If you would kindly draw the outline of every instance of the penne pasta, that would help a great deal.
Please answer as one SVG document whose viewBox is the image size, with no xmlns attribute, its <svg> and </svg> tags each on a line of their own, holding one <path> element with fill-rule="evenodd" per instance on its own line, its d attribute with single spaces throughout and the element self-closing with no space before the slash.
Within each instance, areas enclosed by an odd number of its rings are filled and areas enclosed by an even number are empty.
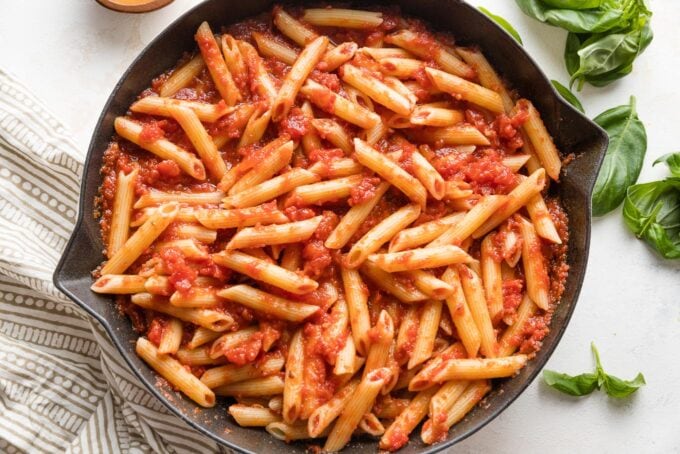
<svg viewBox="0 0 680 454">
<path fill-rule="evenodd" d="M 378 12 L 336 8 L 311 8 L 305 10 L 302 19 L 306 22 L 318 26 L 332 27 L 355 28 L 361 29 L 365 28 L 372 29 L 381 25 L 383 21 L 382 17 L 382 13 Z"/>
<path fill-rule="evenodd" d="M 350 137 L 346 130 L 341 125 L 335 121 L 330 119 L 312 119 L 311 121 L 312 125 L 322 139 L 326 140 L 338 148 L 339 148 L 347 155 L 351 154 L 353 150 L 352 142 Z"/>
<path fill-rule="evenodd" d="M 157 350 L 158 354 L 175 354 L 178 352 L 183 336 L 183 327 L 182 322 L 174 318 L 167 322 L 162 331 L 160 342 Z"/>
<path fill-rule="evenodd" d="M 267 57 L 272 57 L 285 63 L 290 66 L 294 64 L 298 57 L 298 51 L 267 35 L 257 32 L 253 32 L 252 36 L 257 46 L 259 53 Z"/>
<path fill-rule="evenodd" d="M 410 303 L 422 301 L 428 299 L 427 295 L 418 290 L 408 279 L 401 280 L 394 275 L 384 271 L 370 261 L 364 261 L 361 267 L 361 272 L 365 275 L 380 289 L 394 296 L 402 302 L 406 303 Z"/>
<path fill-rule="evenodd" d="M 140 227 L 134 233 L 123 245 L 118 251 L 113 254 L 101 269 L 101 275 L 112 274 L 120 274 L 126 271 L 137 259 L 163 232 L 169 224 L 173 222 L 178 210 L 177 203 L 170 203 L 163 206 Z"/>
<path fill-rule="evenodd" d="M 363 180 L 364 175 L 353 175 L 351 176 L 299 186 L 290 192 L 289 204 L 293 204 L 298 206 L 305 205 L 319 205 L 330 202 L 350 196 L 351 190 Z"/>
<path fill-rule="evenodd" d="M 439 127 L 446 127 L 456 125 L 465 121 L 464 113 L 458 110 L 423 105 L 421 106 L 417 106 L 409 118 L 410 122 L 415 125 Z"/>
<path fill-rule="evenodd" d="M 228 407 L 228 412 L 241 427 L 264 427 L 270 424 L 281 420 L 280 416 L 268 408 L 264 408 L 239 404 L 235 404 Z"/>
<path fill-rule="evenodd" d="M 257 280 L 264 282 L 295 294 L 303 294 L 308 293 L 314 290 L 318 287 L 318 283 L 304 276 L 299 275 L 282 267 L 264 260 L 236 251 L 223 251 L 211 256 L 214 262 Z"/>
<path fill-rule="evenodd" d="M 380 117 L 366 108 L 341 96 L 322 85 L 310 79 L 306 81 L 305 85 L 300 89 L 300 93 L 315 105 L 323 110 L 328 112 L 348 122 L 367 129 L 376 126 L 380 121 Z"/>
<path fill-rule="evenodd" d="M 421 270 L 412 270 L 405 273 L 412 281 L 416 288 L 423 292 L 429 297 L 435 300 L 442 300 L 448 297 L 453 291 L 450 285 L 435 276 L 429 272 Z"/>
<path fill-rule="evenodd" d="M 172 116 L 181 126 L 194 146 L 209 173 L 215 178 L 221 179 L 227 171 L 226 165 L 219 152 L 215 144 L 202 124 L 200 119 L 192 109 L 179 105 L 172 105 L 168 109 Z"/>
<path fill-rule="evenodd" d="M 288 300 L 262 291 L 246 285 L 236 285 L 217 292 L 218 296 L 238 303 L 277 318 L 294 322 L 300 322 L 318 311 L 318 306 L 300 303 Z"/>
<path fill-rule="evenodd" d="M 548 310 L 550 305 L 550 282 L 544 257 L 541 252 L 541 241 L 536 232 L 532 224 L 524 218 L 519 217 L 520 227 L 523 239 L 522 248 L 522 259 L 528 295 L 540 309 Z"/>
<path fill-rule="evenodd" d="M 194 57 L 181 67 L 175 70 L 168 79 L 164 82 L 159 91 L 159 96 L 167 98 L 173 95 L 183 88 L 187 87 L 200 72 L 206 67 L 201 54 L 194 56 Z"/>
<path fill-rule="evenodd" d="M 277 29 L 285 36 L 298 45 L 304 47 L 318 36 L 315 32 L 311 30 L 287 13 L 280 7 L 275 7 L 273 13 L 273 22 Z"/>
<path fill-rule="evenodd" d="M 444 180 L 439 173 L 422 154 L 417 151 L 415 151 L 410 155 L 414 174 L 432 196 L 435 200 L 440 200 L 444 197 L 446 190 L 446 185 Z"/>
<path fill-rule="evenodd" d="M 222 396 L 254 397 L 277 395 L 283 393 L 284 382 L 280 375 L 271 375 L 271 376 L 246 380 L 220 386 L 213 390 L 216 395 Z"/>
<path fill-rule="evenodd" d="M 322 36 L 316 38 L 307 45 L 300 54 L 284 80 L 272 105 L 271 110 L 271 117 L 273 121 L 277 122 L 282 120 L 288 113 L 293 104 L 298 93 L 306 78 L 323 56 L 328 44 L 328 38 Z"/>
<path fill-rule="evenodd" d="M 210 368 L 205 371 L 201 377 L 201 381 L 211 389 L 230 384 L 267 376 L 278 373 L 284 367 L 284 359 L 280 356 L 275 356 L 265 360 L 261 365 L 256 366 L 252 364 L 248 364 L 241 366 L 234 364 L 228 364 Z M 219 358 L 224 358 L 224 356 L 220 356 Z"/>
<path fill-rule="evenodd" d="M 171 107 L 179 107 L 189 109 L 198 117 L 201 122 L 211 123 L 228 114 L 232 113 L 235 109 L 226 105 L 224 101 L 214 104 L 210 104 L 201 102 L 167 98 L 158 96 L 147 96 L 137 101 L 130 106 L 130 110 L 134 112 L 166 117 L 172 117 Z"/>
<path fill-rule="evenodd" d="M 242 148 L 260 141 L 270 123 L 272 112 L 267 106 L 262 105 L 257 109 L 256 109 L 249 119 L 238 143 L 238 148 Z"/>
<path fill-rule="evenodd" d="M 322 216 L 316 216 L 316 217 L 301 221 L 284 224 L 250 227 L 243 228 L 239 232 L 235 234 L 225 248 L 226 250 L 259 247 L 270 245 L 294 243 L 306 240 L 310 238 L 322 220 Z"/>
<path fill-rule="evenodd" d="M 427 191 L 423 185 L 386 156 L 378 152 L 365 142 L 359 139 L 354 139 L 355 153 L 355 158 L 362 164 L 376 173 L 403 192 L 415 203 L 423 207 L 426 205 Z"/>
<path fill-rule="evenodd" d="M 187 174 L 199 180 L 206 179 L 205 168 L 200 160 L 168 140 L 163 138 L 159 138 L 152 140 L 147 140 L 144 128 L 141 124 L 135 122 L 124 117 L 117 117 L 114 122 L 114 126 L 117 134 L 133 143 L 163 159 L 172 160 Z"/>
<path fill-rule="evenodd" d="M 413 368 L 429 359 L 433 352 L 435 339 L 439 327 L 442 305 L 441 301 L 428 301 L 423 306 L 421 311 L 417 334 L 413 352 L 408 363 L 408 370 Z"/>
<path fill-rule="evenodd" d="M 300 168 L 296 168 L 288 172 L 246 189 L 238 193 L 223 199 L 224 205 L 228 207 L 243 208 L 251 207 L 268 201 L 290 191 L 299 186 L 315 182 L 321 178 L 316 174 Z"/>
<path fill-rule="evenodd" d="M 400 413 L 394 421 L 387 429 L 381 438 L 379 445 L 380 449 L 391 451 L 395 451 L 402 447 L 408 440 L 407 435 L 411 433 L 427 414 L 430 402 L 438 388 L 431 388 L 426 390 L 421 391 L 410 401 L 408 406 Z"/>
<path fill-rule="evenodd" d="M 252 79 L 252 89 L 263 99 L 271 101 L 277 96 L 278 91 L 271 76 L 267 70 L 262 59 L 258 54 L 254 47 L 245 41 L 238 41 L 237 46 L 247 65 L 249 74 Z"/>
<path fill-rule="evenodd" d="M 500 95 L 493 91 L 454 75 L 443 71 L 432 68 L 425 68 L 425 71 L 432 83 L 441 91 L 451 94 L 454 98 L 461 99 L 472 103 L 496 113 L 504 112 L 504 108 L 502 99 Z"/>
<path fill-rule="evenodd" d="M 368 96 L 377 103 L 401 115 L 409 116 L 414 107 L 410 101 L 399 93 L 382 82 L 361 69 L 350 64 L 345 64 L 340 69 L 340 73 L 342 80 L 349 84 Z"/>
<path fill-rule="evenodd" d="M 221 35 L 221 48 L 226 65 L 237 87 L 242 91 L 246 89 L 249 75 L 247 65 L 238 45 L 238 41 L 231 35 L 225 33 Z"/>
<path fill-rule="evenodd" d="M 215 242 L 217 238 L 217 231 L 195 224 L 179 224 L 175 229 L 176 236 L 180 239 L 194 239 L 202 243 L 211 244 Z"/>
<path fill-rule="evenodd" d="M 516 317 L 512 325 L 507 328 L 501 337 L 499 344 L 499 356 L 504 357 L 513 354 L 518 348 L 523 339 L 523 332 L 527 322 L 537 311 L 538 307 L 527 294 L 525 294 L 517 310 Z"/>
<path fill-rule="evenodd" d="M 479 238 L 486 234 L 499 225 L 518 210 L 527 204 L 530 200 L 541 192 L 545 185 L 545 170 L 539 169 L 528 177 L 522 180 L 519 185 L 508 194 L 505 201 L 492 216 L 487 219 L 473 234 L 473 238 Z"/>
<path fill-rule="evenodd" d="M 410 204 L 403 207 L 380 222 L 360 238 L 352 247 L 345 258 L 345 261 L 348 267 L 355 268 L 359 266 L 398 232 L 412 223 L 420 214 L 421 208 L 417 205 Z"/>
<path fill-rule="evenodd" d="M 422 248 L 399 252 L 375 254 L 370 255 L 368 259 L 387 272 L 395 272 L 427 268 L 436 268 L 453 264 L 466 263 L 473 261 L 471 257 L 459 247 L 451 245 Z"/>
<path fill-rule="evenodd" d="M 470 384 L 449 410 L 446 415 L 446 419 L 435 427 L 435 422 L 431 419 L 425 422 L 422 429 L 421 436 L 422 440 L 426 443 L 433 443 L 437 441 L 438 437 L 445 436 L 451 426 L 460 420 L 476 406 L 489 391 L 491 387 L 487 381 L 477 381 Z"/>
<path fill-rule="evenodd" d="M 110 274 L 106 274 L 97 279 L 94 284 L 90 287 L 93 292 L 107 294 L 132 294 L 146 291 L 145 283 L 147 279 L 145 277 L 136 275 Z"/>
<path fill-rule="evenodd" d="M 390 242 L 389 247 L 389 253 L 397 252 L 413 248 L 431 242 L 446 231 L 450 226 L 460 221 L 463 217 L 465 213 L 454 213 L 434 221 L 430 221 L 408 229 L 403 230 L 396 235 Z"/>
<path fill-rule="evenodd" d="M 246 208 L 223 210 L 225 209 L 200 209 L 195 212 L 195 219 L 204 226 L 211 229 L 222 229 L 253 226 L 259 224 L 265 225 L 270 224 L 283 224 L 289 222 L 289 220 L 284 213 L 278 210 L 275 203 L 269 203 L 265 204 Z"/>
<path fill-rule="evenodd" d="M 297 330 L 291 340 L 286 361 L 286 370 L 283 393 L 283 401 L 282 414 L 285 421 L 290 424 L 294 423 L 301 414 L 303 405 L 302 398 L 304 367 L 304 343 L 302 330 Z"/>
<path fill-rule="evenodd" d="M 444 361 L 432 379 L 436 382 L 441 382 L 451 380 L 473 380 L 499 378 L 507 377 L 513 375 L 526 364 L 528 359 L 526 355 L 516 355 L 498 358 L 449 359 Z"/>
<path fill-rule="evenodd" d="M 155 190 L 151 190 L 140 197 L 135 203 L 133 207 L 137 209 L 174 202 L 184 205 L 218 205 L 221 201 L 225 194 L 221 191 L 188 193 L 184 192 L 167 192 Z M 192 220 L 193 218 L 188 218 Z"/>
<path fill-rule="evenodd" d="M 287 141 L 277 147 L 271 147 L 266 155 L 256 167 L 251 169 L 240 178 L 228 191 L 229 195 L 237 194 L 270 179 L 290 163 L 293 153 L 295 147 L 293 141 Z"/>
<path fill-rule="evenodd" d="M 546 172 L 553 180 L 558 181 L 561 169 L 561 160 L 557 149 L 539 113 L 530 101 L 523 99 L 517 102 L 517 107 L 527 109 L 528 117 L 524 124 L 523 128 L 533 147 L 535 153 Z"/>
<path fill-rule="evenodd" d="M 242 99 L 241 95 L 224 60 L 217 42 L 207 22 L 203 22 L 199 27 L 195 35 L 195 39 L 217 90 L 228 105 L 232 106 Z"/>
<path fill-rule="evenodd" d="M 451 226 L 443 233 L 427 245 L 428 248 L 437 247 L 444 245 L 459 245 L 479 229 L 481 225 L 489 219 L 502 205 L 506 203 L 507 197 L 498 195 L 486 196 L 479 200 L 477 204 L 469 211 L 465 215 L 458 223 Z"/>
<path fill-rule="evenodd" d="M 525 206 L 533 224 L 537 234 L 541 237 L 556 244 L 563 244 L 561 239 L 544 200 L 542 196 L 539 193 L 528 201 Z"/>
<path fill-rule="evenodd" d="M 147 293 L 139 293 L 132 296 L 131 302 L 145 309 L 152 310 L 166 314 L 187 322 L 196 324 L 212 331 L 221 332 L 227 330 L 233 325 L 234 321 L 232 317 L 226 313 L 211 309 L 193 308 L 181 308 L 170 305 L 167 299 Z"/>
<path fill-rule="evenodd" d="M 482 280 L 488 305 L 489 314 L 491 318 L 492 322 L 499 320 L 503 312 L 503 296 L 501 266 L 501 262 L 497 260 L 492 235 L 487 235 L 482 242 L 481 247 L 481 256 L 480 260 Z"/>
<path fill-rule="evenodd" d="M 380 390 L 389 379 L 390 371 L 386 368 L 381 368 L 372 371 L 363 377 L 356 390 L 352 399 L 346 404 L 327 439 L 323 449 L 330 452 L 338 451 L 346 445 L 361 419 L 371 408 Z"/>
<path fill-rule="evenodd" d="M 141 337 L 137 339 L 136 348 L 136 353 L 165 379 L 187 396 L 203 407 L 213 407 L 215 403 L 215 394 L 181 364 L 175 359 L 167 355 L 160 355 L 157 348 L 147 339 Z"/>
<path fill-rule="evenodd" d="M 470 79 L 475 76 L 475 71 L 451 53 L 446 50 L 437 42 L 433 39 L 429 37 L 425 38 L 421 35 L 415 32 L 408 30 L 401 30 L 396 33 L 389 35 L 385 38 L 386 42 L 402 48 L 421 58 L 429 60 L 433 60 L 445 71 L 460 77 Z"/>
<path fill-rule="evenodd" d="M 318 69 L 328 72 L 336 70 L 339 67 L 353 58 L 358 48 L 357 44 L 353 42 L 344 42 L 336 47 L 326 51 L 323 57 L 317 66 Z"/>
<path fill-rule="evenodd" d="M 421 142 L 451 146 L 464 145 L 480 145 L 485 146 L 490 144 L 489 140 L 476 128 L 468 125 L 463 124 L 444 127 L 427 127 L 421 130 L 415 130 L 409 131 L 408 135 Z"/>
<path fill-rule="evenodd" d="M 488 358 L 492 358 L 497 356 L 497 344 L 483 286 L 481 280 L 475 271 L 464 265 L 458 265 L 458 272 L 465 298 L 480 335 L 480 349 L 482 354 Z"/>
</svg>

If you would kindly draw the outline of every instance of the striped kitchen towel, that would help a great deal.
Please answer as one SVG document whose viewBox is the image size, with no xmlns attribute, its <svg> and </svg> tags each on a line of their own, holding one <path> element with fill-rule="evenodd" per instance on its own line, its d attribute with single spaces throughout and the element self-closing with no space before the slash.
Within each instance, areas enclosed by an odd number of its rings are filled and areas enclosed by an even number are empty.
<svg viewBox="0 0 680 454">
<path fill-rule="evenodd" d="M 171 453 L 220 452 L 217 446 L 169 413 L 132 374 L 102 328 L 52 285 L 52 274 L 76 221 L 79 189 L 84 153 L 77 148 L 62 126 L 28 90 L 7 73 L 0 70 L 0 452 L 152 452 Z"/>
</svg>

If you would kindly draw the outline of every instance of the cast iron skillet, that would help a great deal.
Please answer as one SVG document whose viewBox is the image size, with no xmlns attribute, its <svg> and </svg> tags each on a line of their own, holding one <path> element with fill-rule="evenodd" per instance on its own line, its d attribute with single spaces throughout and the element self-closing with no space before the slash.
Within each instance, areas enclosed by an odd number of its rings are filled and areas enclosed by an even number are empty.
<svg viewBox="0 0 680 454">
<path fill-rule="evenodd" d="M 577 157 L 563 171 L 560 184 L 554 189 L 561 197 L 570 220 L 569 262 L 570 270 L 562 300 L 553 317 L 551 330 L 536 357 L 514 378 L 497 383 L 484 405 L 476 408 L 451 430 L 447 441 L 433 446 L 423 445 L 417 429 L 401 453 L 434 453 L 454 444 L 477 431 L 503 411 L 532 381 L 547 361 L 562 335 L 573 312 L 586 270 L 590 233 L 591 208 L 590 203 L 591 193 L 607 144 L 606 133 L 562 100 L 537 65 L 510 36 L 474 8 L 460 0 L 377 0 L 369 3 L 399 5 L 404 13 L 428 20 L 434 29 L 452 32 L 460 44 L 477 44 L 495 67 L 521 95 L 532 100 L 539 110 L 557 145 L 564 155 L 573 153 Z M 155 396 L 186 423 L 221 444 L 243 452 L 300 453 L 305 451 L 305 443 L 287 445 L 274 439 L 260 429 L 239 428 L 228 416 L 223 404 L 196 412 L 196 404 L 169 390 L 160 391 L 156 386 L 156 373 L 135 354 L 134 346 L 137 336 L 128 320 L 117 311 L 111 297 L 90 292 L 91 273 L 103 260 L 98 222 L 93 218 L 94 200 L 102 180 L 99 172 L 103 153 L 114 132 L 113 121 L 116 116 L 123 115 L 139 93 L 149 85 L 152 78 L 174 65 L 183 52 L 195 50 L 193 36 L 201 21 L 208 20 L 214 29 L 269 10 L 274 2 L 270 0 L 227 1 L 223 0 L 207 0 L 181 16 L 151 42 L 120 79 L 105 106 L 94 132 L 87 156 L 81 191 L 79 217 L 73 234 L 54 275 L 55 285 L 102 324 L 134 372 Z M 362 439 L 350 442 L 344 453 L 376 452 L 376 441 Z"/>
</svg>

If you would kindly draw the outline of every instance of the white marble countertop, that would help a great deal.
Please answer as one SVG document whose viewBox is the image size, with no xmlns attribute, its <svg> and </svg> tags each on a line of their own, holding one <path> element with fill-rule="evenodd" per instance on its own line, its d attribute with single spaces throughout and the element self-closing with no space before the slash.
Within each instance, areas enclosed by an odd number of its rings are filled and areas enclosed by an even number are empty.
<svg viewBox="0 0 680 454">
<path fill-rule="evenodd" d="M 599 348 L 607 371 L 627 379 L 642 371 L 649 383 L 631 398 L 619 401 L 598 392 L 581 400 L 559 395 L 536 380 L 523 395 L 496 420 L 455 448 L 454 452 L 591 452 L 612 453 L 635 452 L 680 453 L 680 263 L 660 259 L 624 227 L 620 209 L 594 222 L 589 267 L 579 302 L 566 333 L 547 366 L 552 369 L 574 374 L 593 370 L 589 344 L 593 340 Z M 92 0 L 0 0 L 0 66 L 14 74 L 52 109 L 72 133 L 84 153 L 100 111 L 120 75 L 144 46 L 175 18 L 199 0 L 177 0 L 160 11 L 142 15 L 125 15 L 104 9 Z M 588 87 L 579 95 L 590 117 L 610 107 L 626 103 L 631 94 L 636 95 L 639 114 L 647 128 L 649 146 L 640 182 L 663 178 L 666 170 L 650 165 L 659 155 L 680 149 L 677 142 L 680 92 L 674 83 L 680 71 L 679 33 L 680 1 L 652 0 L 654 41 L 635 66 L 634 74 L 604 89 Z M 507 18 L 519 30 L 527 50 L 551 78 L 568 81 L 562 58 L 566 33 L 523 16 L 513 1 L 472 0 Z"/>
</svg>

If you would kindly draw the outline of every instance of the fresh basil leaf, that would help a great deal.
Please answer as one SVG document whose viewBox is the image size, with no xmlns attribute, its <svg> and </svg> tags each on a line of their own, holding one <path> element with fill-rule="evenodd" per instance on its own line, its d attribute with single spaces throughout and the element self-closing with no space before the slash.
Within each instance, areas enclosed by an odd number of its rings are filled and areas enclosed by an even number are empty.
<svg viewBox="0 0 680 454">
<path fill-rule="evenodd" d="M 598 8 L 603 2 L 603 0 L 542 0 L 545 4 L 551 7 L 563 9 L 571 9 L 576 10 L 591 9 Z"/>
<path fill-rule="evenodd" d="M 620 27 L 622 17 L 624 13 L 623 9 L 609 7 L 605 8 L 582 10 L 552 8 L 548 6 L 540 0 L 515 0 L 522 11 L 529 16 L 538 20 L 574 33 L 598 33 L 605 32 Z"/>
<path fill-rule="evenodd" d="M 595 86 L 604 86 L 629 74 L 633 69 L 633 62 L 646 48 L 651 42 L 653 38 L 650 22 L 652 13 L 646 6 L 645 0 L 515 0 L 524 13 L 536 19 L 569 31 L 564 56 L 567 69 L 572 78 L 570 82 L 570 88 L 574 86 L 580 91 L 584 83 L 588 82 Z"/>
<path fill-rule="evenodd" d="M 617 398 L 624 398 L 635 392 L 642 386 L 646 384 L 644 377 L 640 372 L 633 380 L 624 380 L 611 375 L 607 375 L 602 387 L 609 396 Z"/>
<path fill-rule="evenodd" d="M 596 372 L 598 388 L 603 388 L 609 396 L 617 398 L 623 398 L 628 396 L 634 392 L 646 383 L 643 375 L 640 373 L 632 380 L 624 380 L 606 373 L 603 368 L 598 351 L 594 343 L 591 343 L 591 348 L 596 360 Z"/>
<path fill-rule="evenodd" d="M 608 110 L 597 116 L 594 121 L 604 129 L 609 134 L 609 145 L 593 191 L 592 206 L 594 216 L 601 216 L 613 210 L 621 204 L 626 196 L 626 189 L 637 181 L 642 168 L 647 146 L 647 138 L 644 124 L 639 120 L 635 106 L 635 97 L 630 97 L 630 104 L 616 107 Z"/>
<path fill-rule="evenodd" d="M 578 110 L 583 113 L 585 113 L 584 109 L 581 103 L 577 97 L 566 87 L 559 82 L 555 80 L 551 80 L 551 82 L 554 87 L 563 98 Z"/>
<path fill-rule="evenodd" d="M 598 386 L 597 375 L 593 373 L 586 373 L 575 376 L 571 376 L 567 374 L 559 373 L 549 370 L 543 370 L 543 376 L 544 382 L 549 386 L 561 392 L 574 396 L 583 396 L 592 393 Z"/>
<path fill-rule="evenodd" d="M 632 30 L 625 33 L 601 34 L 592 35 L 582 43 L 580 49 L 576 52 L 579 59 L 578 70 L 572 73 L 572 81 L 581 79 L 589 82 L 594 81 L 603 86 L 605 81 L 609 83 L 626 75 L 631 71 L 633 62 L 644 50 L 650 43 L 653 36 L 650 28 L 647 24 L 640 29 Z"/>
<path fill-rule="evenodd" d="M 654 161 L 653 165 L 655 165 L 662 162 L 666 164 L 670 172 L 673 177 L 680 177 L 680 152 L 673 153 L 669 153 L 660 157 Z"/>
<path fill-rule="evenodd" d="M 487 9 L 481 6 L 477 8 L 483 13 L 490 18 L 500 26 L 508 33 L 518 42 L 523 45 L 522 39 L 517 31 L 507 20 L 500 16 L 492 13 Z"/>
<path fill-rule="evenodd" d="M 637 237 L 643 239 L 663 257 L 667 259 L 680 259 L 680 178 L 672 177 L 662 181 L 633 185 L 628 188 L 623 209 L 623 216 L 626 225 Z"/>
<path fill-rule="evenodd" d="M 594 373 L 586 373 L 574 376 L 549 370 L 543 370 L 543 376 L 544 382 L 549 386 L 561 392 L 574 396 L 582 396 L 590 394 L 596 389 L 604 389 L 607 394 L 612 397 L 619 398 L 627 397 L 641 387 L 646 384 L 644 377 L 640 372 L 633 380 L 624 380 L 606 373 L 601 363 L 599 353 L 594 343 L 591 343 L 591 349 L 596 361 L 596 367 Z"/>
</svg>

